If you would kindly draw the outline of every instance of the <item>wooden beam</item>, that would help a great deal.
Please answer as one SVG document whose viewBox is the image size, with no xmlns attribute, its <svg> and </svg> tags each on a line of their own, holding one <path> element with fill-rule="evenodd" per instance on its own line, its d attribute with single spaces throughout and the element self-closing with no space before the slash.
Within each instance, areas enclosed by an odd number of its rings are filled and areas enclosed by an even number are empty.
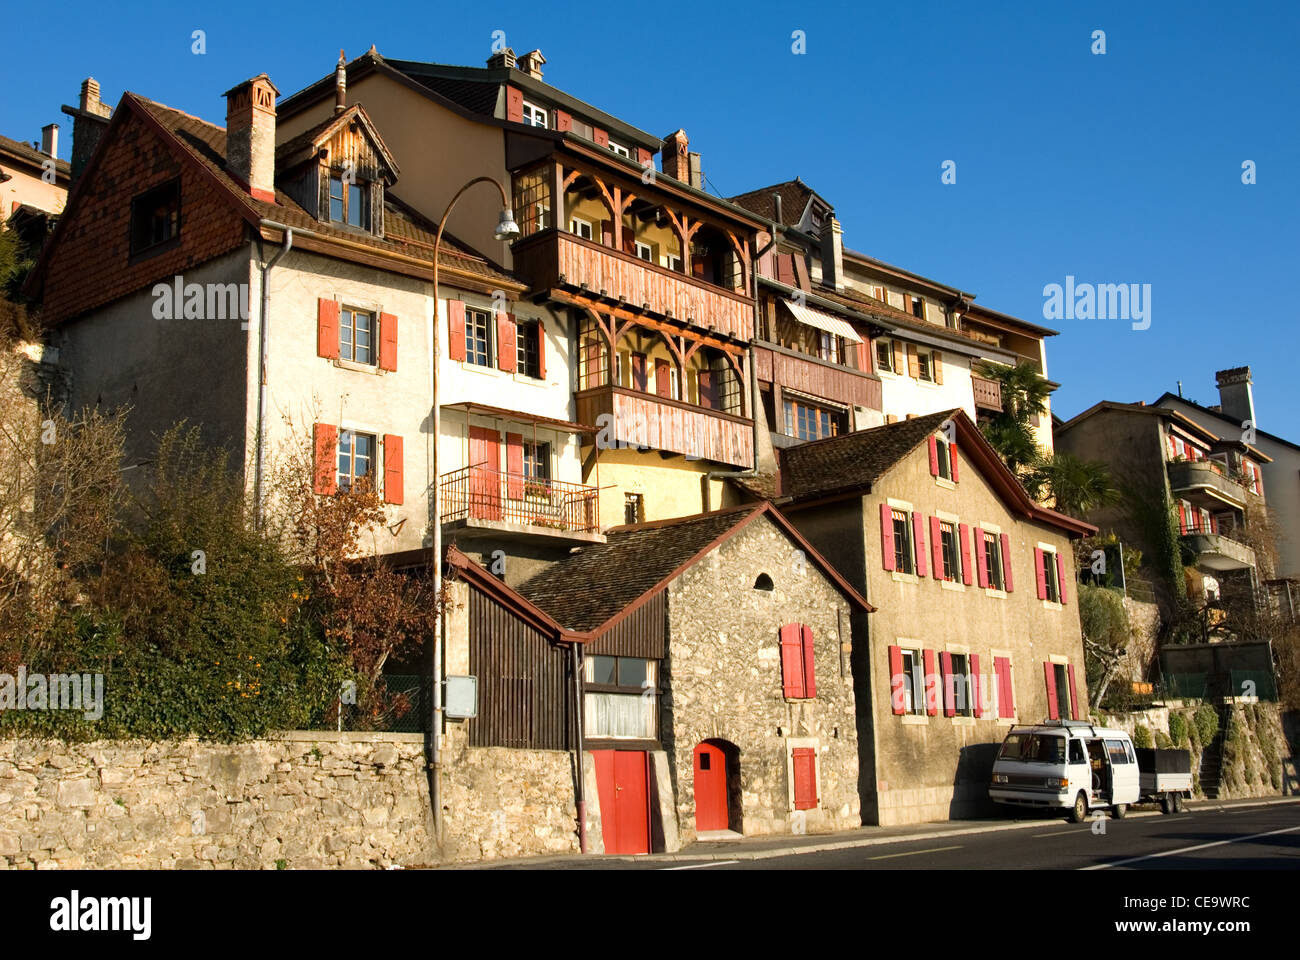
<svg viewBox="0 0 1300 960">
<path fill-rule="evenodd" d="M 694 348 L 684 354 L 688 358 L 701 346 L 709 346 L 728 354 L 738 356 L 744 354 L 747 348 L 743 345 L 735 344 L 719 336 L 673 325 L 625 308 L 611 306 L 584 298 L 564 290 L 556 289 L 551 291 L 551 299 L 585 310 L 591 314 L 607 337 L 611 337 L 612 331 L 601 318 L 601 312 L 613 318 L 622 319 L 639 326 L 662 331 L 671 335 L 677 335 L 696 344 Z M 618 328 L 620 335 L 627 328 L 626 324 Z"/>
</svg>

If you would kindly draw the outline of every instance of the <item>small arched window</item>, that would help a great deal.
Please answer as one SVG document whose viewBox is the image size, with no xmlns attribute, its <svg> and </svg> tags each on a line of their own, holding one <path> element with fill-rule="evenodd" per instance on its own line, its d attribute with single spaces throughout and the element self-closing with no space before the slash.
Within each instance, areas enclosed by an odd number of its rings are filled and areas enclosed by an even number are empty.
<svg viewBox="0 0 1300 960">
<path fill-rule="evenodd" d="M 769 591 L 774 591 L 774 583 L 771 577 L 765 573 L 761 573 L 757 578 L 754 584 L 754 589 L 758 590 Z"/>
</svg>

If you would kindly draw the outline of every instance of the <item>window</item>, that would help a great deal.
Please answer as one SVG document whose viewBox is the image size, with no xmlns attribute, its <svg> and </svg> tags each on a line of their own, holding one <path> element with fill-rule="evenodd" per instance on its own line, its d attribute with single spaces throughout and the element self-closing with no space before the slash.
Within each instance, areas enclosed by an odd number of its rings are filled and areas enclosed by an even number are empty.
<svg viewBox="0 0 1300 960">
<path fill-rule="evenodd" d="M 535 168 L 527 172 L 516 175 L 513 181 L 513 206 L 516 222 L 520 228 L 520 236 L 525 237 L 546 228 L 550 222 L 551 192 L 549 177 L 549 171 L 541 168 Z"/>
<path fill-rule="evenodd" d="M 843 362 L 844 351 L 843 346 L 843 338 L 826 332 L 821 332 L 818 345 L 818 355 L 820 359 L 839 364 Z"/>
<path fill-rule="evenodd" d="M 948 521 L 940 521 L 939 526 L 943 568 L 941 577 L 946 581 L 955 582 L 961 577 L 961 564 L 957 525 Z"/>
<path fill-rule="evenodd" d="M 630 158 L 630 152 L 628 148 L 611 140 L 608 145 L 611 151 L 616 154 L 626 158 Z"/>
<path fill-rule="evenodd" d="M 968 655 L 952 653 L 946 656 L 952 670 L 945 680 L 945 702 L 956 716 L 974 716 L 974 704 L 972 684 Z"/>
<path fill-rule="evenodd" d="M 527 125 L 544 128 L 548 128 L 548 113 L 546 109 L 537 106 L 524 100 L 522 110 L 523 122 Z"/>
<path fill-rule="evenodd" d="M 653 248 L 648 244 L 639 241 L 635 241 L 635 251 L 638 258 L 648 262 L 654 262 Z"/>
<path fill-rule="evenodd" d="M 584 663 L 584 734 L 589 738 L 654 739 L 657 734 L 657 689 L 658 661 L 647 659 L 598 655 L 588 655 Z"/>
<path fill-rule="evenodd" d="M 130 220 L 130 253 L 134 255 L 157 247 L 177 237 L 180 230 L 180 180 L 175 180 L 150 190 L 132 200 Z"/>
<path fill-rule="evenodd" d="M 986 583 L 989 589 L 1000 590 L 1005 589 L 1003 560 L 999 535 L 988 531 L 981 531 L 984 543 Z"/>
<path fill-rule="evenodd" d="M 935 447 L 938 470 L 937 475 L 944 479 L 953 480 L 952 459 L 950 445 L 945 439 L 936 438 Z"/>
<path fill-rule="evenodd" d="M 371 477 L 375 450 L 375 436 L 357 433 L 351 430 L 343 429 L 339 434 L 337 460 L 337 486 L 340 491 L 350 489 L 354 481 Z"/>
<path fill-rule="evenodd" d="M 1000 750 L 997 758 L 1023 762 L 1059 765 L 1065 763 L 1066 751 L 1066 737 L 1048 734 L 1025 734 L 1013 734 L 1007 737 Z"/>
<path fill-rule="evenodd" d="M 541 363 L 541 338 L 545 335 L 541 321 L 526 321 L 516 323 L 517 373 L 536 379 L 542 378 Z"/>
<path fill-rule="evenodd" d="M 876 340 L 876 350 L 877 366 L 879 371 L 890 372 L 895 372 L 893 364 L 893 341 L 886 339 Z"/>
<path fill-rule="evenodd" d="M 768 573 L 760 573 L 756 579 L 754 584 L 753 589 L 768 592 L 774 591 L 774 582 Z"/>
<path fill-rule="evenodd" d="M 369 207 L 369 185 L 352 181 L 345 183 L 341 176 L 331 175 L 329 191 L 329 218 L 331 223 L 344 223 L 351 226 L 368 229 L 370 224 Z"/>
<path fill-rule="evenodd" d="M 551 444 L 547 442 L 535 442 L 523 441 L 522 446 L 523 472 L 525 477 L 536 480 L 551 480 Z"/>
<path fill-rule="evenodd" d="M 569 232 L 584 239 L 591 240 L 593 237 L 593 225 L 588 221 L 577 218 L 571 218 L 569 226 Z"/>
<path fill-rule="evenodd" d="M 892 518 L 894 558 L 894 571 L 909 574 L 914 573 L 912 538 L 910 516 L 909 512 L 898 508 L 891 508 Z"/>
<path fill-rule="evenodd" d="M 995 654 L 993 662 L 996 682 L 997 716 L 1001 719 L 1015 719 L 1016 713 L 1011 660 L 1006 657 L 1000 657 Z"/>
<path fill-rule="evenodd" d="M 488 313 L 466 308 L 465 313 L 466 362 L 489 367 L 493 365 L 491 357 L 491 339 L 492 322 Z"/>
<path fill-rule="evenodd" d="M 339 355 L 340 359 L 363 364 L 374 364 L 373 338 L 374 328 L 374 318 L 372 313 L 343 306 L 339 311 Z"/>
<path fill-rule="evenodd" d="M 813 405 L 800 400 L 784 399 L 785 431 L 786 435 L 805 440 L 812 440 L 839 435 L 844 429 L 845 414 Z"/>
<path fill-rule="evenodd" d="M 782 626 L 779 632 L 779 643 L 782 673 L 782 686 L 783 696 L 788 699 L 815 699 L 816 692 L 813 633 L 812 628 L 805 624 L 790 623 Z"/>
<path fill-rule="evenodd" d="M 1060 603 L 1060 587 L 1058 574 L 1057 555 L 1054 551 L 1040 550 L 1043 578 L 1043 594 L 1042 599 L 1055 603 Z"/>
<path fill-rule="evenodd" d="M 677 272 L 682 272 L 682 261 L 680 256 L 668 254 L 663 256 L 662 261 L 662 265 L 668 269 Z"/>
<path fill-rule="evenodd" d="M 929 382 L 936 382 L 935 363 L 933 351 L 925 349 L 917 348 L 918 372 L 918 379 Z"/>
<path fill-rule="evenodd" d="M 904 713 L 911 715 L 923 715 L 925 711 L 925 696 L 924 669 L 921 651 L 914 649 L 901 649 L 901 667 L 903 702 Z"/>
<path fill-rule="evenodd" d="M 1126 765 L 1131 762 L 1125 747 L 1125 741 L 1109 739 L 1105 742 L 1111 765 Z"/>
<path fill-rule="evenodd" d="M 636 524 L 644 521 L 644 495 L 637 493 L 625 493 L 625 507 L 624 524 Z"/>
<path fill-rule="evenodd" d="M 925 319 L 925 303 L 923 299 L 918 297 L 909 297 L 905 294 L 905 298 L 910 299 L 911 303 L 910 308 L 912 315 L 920 319 Z"/>
</svg>

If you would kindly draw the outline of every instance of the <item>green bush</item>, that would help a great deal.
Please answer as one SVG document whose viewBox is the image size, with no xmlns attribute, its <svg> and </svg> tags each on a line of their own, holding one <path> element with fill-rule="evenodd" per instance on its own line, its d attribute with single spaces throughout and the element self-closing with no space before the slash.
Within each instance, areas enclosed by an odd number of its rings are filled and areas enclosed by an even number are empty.
<svg viewBox="0 0 1300 960">
<path fill-rule="evenodd" d="M 1133 743 L 1136 748 L 1151 748 L 1153 745 L 1153 739 L 1151 730 L 1145 725 L 1137 725 L 1132 739 Z"/>
<path fill-rule="evenodd" d="M 1213 742 L 1218 732 L 1220 723 L 1217 712 L 1210 704 L 1203 704 L 1197 708 L 1193 717 L 1193 721 L 1196 727 L 1200 744 L 1206 746 Z"/>
<path fill-rule="evenodd" d="M 1169 721 L 1170 737 L 1174 744 L 1181 747 L 1187 744 L 1188 738 L 1188 725 L 1185 717 L 1181 714 L 1175 712 L 1170 714 Z"/>
<path fill-rule="evenodd" d="M 1156 746 L 1161 749 L 1172 749 L 1174 744 L 1170 737 L 1162 731 L 1155 731 L 1155 738 Z"/>
</svg>

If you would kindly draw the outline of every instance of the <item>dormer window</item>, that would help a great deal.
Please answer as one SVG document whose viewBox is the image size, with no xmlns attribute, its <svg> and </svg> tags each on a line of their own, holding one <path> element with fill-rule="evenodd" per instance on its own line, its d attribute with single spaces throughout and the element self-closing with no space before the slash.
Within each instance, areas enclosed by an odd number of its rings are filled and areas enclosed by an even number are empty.
<svg viewBox="0 0 1300 960">
<path fill-rule="evenodd" d="M 522 108 L 522 116 L 523 122 L 527 125 L 544 128 L 548 128 L 548 111 L 545 109 L 534 104 L 524 101 Z"/>
<path fill-rule="evenodd" d="M 329 194 L 329 219 L 331 223 L 340 223 L 363 229 L 370 229 L 369 184 L 361 183 L 351 180 L 345 183 L 342 175 L 331 175 Z"/>
<path fill-rule="evenodd" d="M 630 158 L 630 152 L 628 148 L 611 140 L 609 143 L 609 149 L 614 153 L 623 157 Z"/>
</svg>

